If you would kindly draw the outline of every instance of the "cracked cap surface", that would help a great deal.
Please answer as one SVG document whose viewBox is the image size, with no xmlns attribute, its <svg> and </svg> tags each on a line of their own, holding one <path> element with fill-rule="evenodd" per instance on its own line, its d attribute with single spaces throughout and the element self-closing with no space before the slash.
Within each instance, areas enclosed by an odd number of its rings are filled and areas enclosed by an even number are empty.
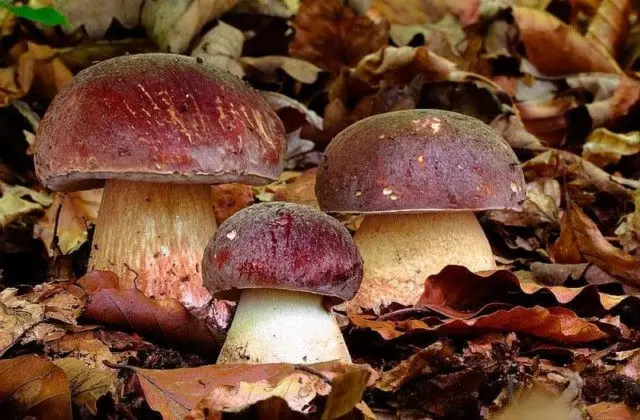
<svg viewBox="0 0 640 420">
<path fill-rule="evenodd" d="M 316 193 L 321 209 L 330 212 L 353 213 L 411 213 L 435 211 L 470 211 L 494 209 L 519 209 L 526 193 L 523 173 L 517 157 L 505 140 L 489 126 L 475 118 L 450 111 L 418 109 L 375 115 L 351 125 L 336 136 L 327 147 L 317 173 Z"/>
<path fill-rule="evenodd" d="M 286 142 L 281 121 L 260 95 L 235 76 L 189 57 L 163 53 L 150 53 L 118 57 L 101 62 L 80 72 L 55 97 L 42 120 L 37 132 L 35 166 L 39 180 L 53 191 L 68 191 L 101 187 L 107 179 L 171 183 L 216 183 L 239 182 L 258 184 L 277 179 L 282 169 L 286 153 Z"/>
</svg>

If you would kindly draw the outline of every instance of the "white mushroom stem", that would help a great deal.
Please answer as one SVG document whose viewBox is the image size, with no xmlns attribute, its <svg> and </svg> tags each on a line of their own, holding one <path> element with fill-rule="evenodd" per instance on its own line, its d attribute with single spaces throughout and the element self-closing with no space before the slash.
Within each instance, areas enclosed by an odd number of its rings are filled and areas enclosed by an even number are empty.
<svg viewBox="0 0 640 420">
<path fill-rule="evenodd" d="M 296 292 L 274 289 L 244 289 L 240 298 L 235 316 L 218 359 L 218 363 L 274 363 L 278 362 L 299 364 L 320 362 L 339 359 L 347 362 L 351 361 L 350 356 L 339 327 L 331 312 L 326 309 L 322 302 L 323 296 L 301 292 Z"/>
<path fill-rule="evenodd" d="M 149 297 L 178 299 L 188 307 L 201 307 L 212 298 L 202 283 L 201 259 L 206 245 L 216 228 L 210 185 L 165 184 L 108 180 L 106 183 L 95 231 L 89 265 L 90 269 L 113 271 L 120 276 L 120 288 L 137 288 Z"/>
<path fill-rule="evenodd" d="M 364 277 L 358 293 L 347 305 L 353 308 L 362 307 L 378 310 L 381 305 L 388 305 L 395 302 L 405 305 L 414 305 L 423 293 L 425 280 L 428 276 L 439 272 L 447 265 L 458 265 L 465 266 L 472 271 L 490 270 L 495 268 L 495 262 L 490 245 L 473 212 L 436 212 L 434 213 L 370 215 L 365 216 L 354 237 L 364 261 Z"/>
</svg>

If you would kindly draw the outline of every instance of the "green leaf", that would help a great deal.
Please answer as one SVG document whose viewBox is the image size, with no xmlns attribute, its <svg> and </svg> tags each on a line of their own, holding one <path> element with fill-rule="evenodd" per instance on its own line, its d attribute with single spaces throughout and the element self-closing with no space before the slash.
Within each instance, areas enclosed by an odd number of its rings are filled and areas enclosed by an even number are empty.
<svg viewBox="0 0 640 420">
<path fill-rule="evenodd" d="M 5 6 L 10 11 L 17 16 L 29 20 L 51 26 L 61 25 L 64 26 L 68 25 L 67 18 L 55 9 L 50 7 L 34 8 L 26 6 Z"/>
</svg>

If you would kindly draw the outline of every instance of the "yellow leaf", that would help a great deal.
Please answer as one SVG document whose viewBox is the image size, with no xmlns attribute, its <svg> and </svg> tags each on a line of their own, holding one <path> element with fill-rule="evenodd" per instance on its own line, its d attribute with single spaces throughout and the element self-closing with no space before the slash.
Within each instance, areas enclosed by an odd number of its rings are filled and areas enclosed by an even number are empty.
<svg viewBox="0 0 640 420">
<path fill-rule="evenodd" d="M 52 198 L 47 195 L 30 189 L 23 186 L 11 186 L 0 181 L 0 190 L 2 193 L 2 197 L 0 197 L 0 226 L 3 227 L 14 221 L 19 217 L 34 211 L 41 210 L 52 203 Z"/>
<path fill-rule="evenodd" d="M 583 157 L 588 160 L 601 167 L 611 164 L 617 164 L 622 156 L 629 156 L 640 152 L 640 131 L 635 131 L 624 134 L 611 132 L 605 128 L 596 128 L 588 137 L 583 147 Z"/>
<path fill-rule="evenodd" d="M 87 366 L 83 361 L 70 357 L 55 360 L 53 363 L 64 371 L 70 383 L 72 401 L 77 405 L 84 405 L 93 415 L 97 415 L 97 408 L 96 404 L 98 399 L 110 391 L 115 391 L 115 376 L 109 373 Z"/>
</svg>

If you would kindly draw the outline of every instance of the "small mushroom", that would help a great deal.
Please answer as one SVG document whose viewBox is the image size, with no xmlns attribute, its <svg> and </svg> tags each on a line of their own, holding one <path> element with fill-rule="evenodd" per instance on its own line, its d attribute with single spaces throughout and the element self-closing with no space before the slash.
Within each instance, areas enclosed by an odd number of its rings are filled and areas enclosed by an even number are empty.
<svg viewBox="0 0 640 420">
<path fill-rule="evenodd" d="M 104 194 L 95 230 L 89 268 L 113 271 L 120 276 L 122 288 L 138 288 L 148 296 L 177 298 L 190 307 L 200 307 L 211 299 L 203 285 L 200 265 L 203 250 L 216 227 L 213 211 L 210 184 L 235 182 L 262 184 L 277 179 L 283 167 L 286 147 L 282 123 L 263 98 L 233 75 L 185 56 L 158 53 L 117 57 L 104 61 L 81 72 L 59 92 L 48 109 L 38 129 L 35 161 L 36 173 L 43 184 L 55 191 L 71 191 L 104 187 Z"/>
<path fill-rule="evenodd" d="M 496 131 L 479 120 L 462 114 L 438 110 L 411 110 L 381 114 L 361 120 L 339 133 L 327 148 L 317 173 L 316 192 L 321 210 L 336 213 L 361 213 L 365 216 L 354 238 L 364 259 L 364 276 L 361 288 L 349 305 L 378 310 L 380 306 L 395 302 L 405 305 L 413 305 L 423 293 L 425 279 L 448 265 L 461 265 L 475 271 L 495 269 L 495 263 L 491 247 L 473 212 L 492 209 L 519 209 L 525 195 L 523 171 L 514 152 Z"/>
<path fill-rule="evenodd" d="M 362 259 L 349 233 L 337 220 L 311 207 L 288 203 L 273 202 L 254 205 L 238 212 L 222 223 L 205 250 L 203 264 L 205 286 L 215 297 L 238 301 L 237 310 L 217 363 L 312 363 L 339 359 L 345 361 L 351 360 L 339 327 L 329 306 L 353 298 L 362 280 Z"/>
</svg>

